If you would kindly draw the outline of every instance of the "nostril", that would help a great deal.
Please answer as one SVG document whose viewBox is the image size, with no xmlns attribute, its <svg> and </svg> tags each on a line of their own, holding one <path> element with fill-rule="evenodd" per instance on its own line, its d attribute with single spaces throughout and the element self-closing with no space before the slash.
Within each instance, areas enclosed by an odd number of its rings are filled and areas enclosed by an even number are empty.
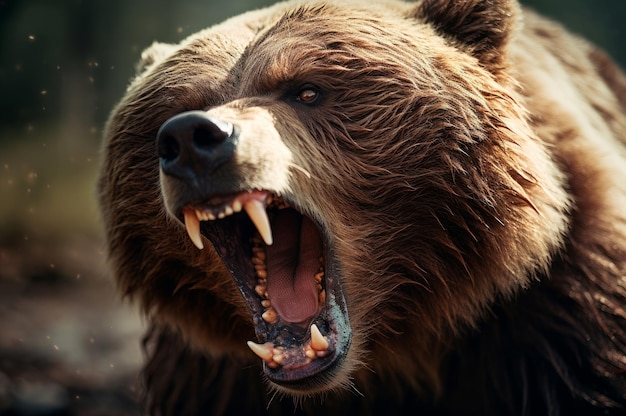
<svg viewBox="0 0 626 416">
<path fill-rule="evenodd" d="M 236 128 L 232 123 L 209 116 L 205 111 L 188 111 L 177 115 L 166 121 L 157 132 L 156 141 L 157 151 L 163 173 L 180 178 L 186 178 L 202 176 L 212 172 L 228 160 L 233 155 L 237 141 Z"/>
<path fill-rule="evenodd" d="M 224 141 L 233 134 L 233 127 L 231 123 L 220 121 L 207 119 L 204 123 L 196 125 L 193 131 L 193 137 L 192 139 L 193 143 L 197 148 L 207 150 Z"/>
<path fill-rule="evenodd" d="M 172 161 L 179 157 L 180 153 L 180 146 L 178 140 L 174 136 L 170 135 L 164 135 L 160 138 L 158 151 L 160 159 L 161 158 L 168 161 Z"/>
</svg>

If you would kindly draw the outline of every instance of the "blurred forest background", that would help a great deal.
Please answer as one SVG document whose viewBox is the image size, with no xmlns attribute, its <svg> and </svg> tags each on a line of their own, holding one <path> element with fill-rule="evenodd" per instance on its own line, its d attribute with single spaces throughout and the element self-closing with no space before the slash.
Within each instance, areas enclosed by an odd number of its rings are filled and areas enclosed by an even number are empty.
<svg viewBox="0 0 626 416">
<path fill-rule="evenodd" d="M 136 372 L 140 361 L 141 322 L 134 309 L 119 300 L 105 266 L 94 188 L 102 127 L 112 106 L 122 96 L 142 49 L 155 41 L 176 42 L 196 31 L 243 11 L 271 4 L 271 0 L 184 0 L 176 2 L 164 0 L 0 0 L 0 415 L 135 415 Z M 559 21 L 607 50 L 621 65 L 626 68 L 626 0 L 529 0 L 522 2 Z"/>
</svg>

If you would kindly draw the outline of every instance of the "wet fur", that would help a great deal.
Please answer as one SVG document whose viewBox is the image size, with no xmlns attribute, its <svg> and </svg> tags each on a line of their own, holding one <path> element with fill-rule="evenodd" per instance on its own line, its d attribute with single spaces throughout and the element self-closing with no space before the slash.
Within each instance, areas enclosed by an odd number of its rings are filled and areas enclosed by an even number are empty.
<svg viewBox="0 0 626 416">
<path fill-rule="evenodd" d="M 256 127 L 242 140 L 250 146 L 242 157 L 247 186 L 281 190 L 329 228 L 342 269 L 354 340 L 340 376 L 327 382 L 332 389 L 324 396 L 297 399 L 301 412 L 366 413 L 503 414 L 624 414 L 626 403 L 626 216 L 626 79 L 609 59 L 590 45 L 510 1 L 423 1 L 417 5 L 395 3 L 346 9 L 332 6 L 291 7 L 286 4 L 240 16 L 188 39 L 179 47 L 156 44 L 145 53 L 140 72 L 108 123 L 100 187 L 101 203 L 113 265 L 122 291 L 141 303 L 153 326 L 146 339 L 145 402 L 149 414 L 203 414 L 227 412 L 293 414 L 294 401 L 266 391 L 258 359 L 246 349 L 245 340 L 254 339 L 249 313 L 232 280 L 212 250 L 196 251 L 180 226 L 165 213 L 154 146 L 155 131 L 168 118 L 187 109 L 208 109 L 234 121 L 242 108 L 269 107 L 276 122 L 255 118 Z M 273 93 L 287 84 L 312 80 L 343 105 L 298 109 Z M 273 166 L 263 134 L 263 123 L 280 137 L 291 158 Z"/>
</svg>

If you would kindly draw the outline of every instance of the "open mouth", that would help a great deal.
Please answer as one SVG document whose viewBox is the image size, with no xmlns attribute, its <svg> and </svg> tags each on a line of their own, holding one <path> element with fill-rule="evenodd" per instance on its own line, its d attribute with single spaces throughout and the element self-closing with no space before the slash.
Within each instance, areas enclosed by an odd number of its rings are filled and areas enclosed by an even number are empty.
<svg viewBox="0 0 626 416">
<path fill-rule="evenodd" d="M 202 235 L 209 239 L 232 275 L 252 314 L 257 342 L 249 341 L 248 346 L 263 361 L 265 376 L 279 385 L 296 390 L 320 389 L 322 380 L 334 372 L 345 357 L 350 344 L 351 334 L 345 302 L 338 277 L 339 272 L 327 234 L 321 226 L 282 198 L 267 191 L 254 190 L 213 197 L 205 201 L 184 206 L 181 215 L 190 238 L 200 250 L 204 247 Z"/>
</svg>

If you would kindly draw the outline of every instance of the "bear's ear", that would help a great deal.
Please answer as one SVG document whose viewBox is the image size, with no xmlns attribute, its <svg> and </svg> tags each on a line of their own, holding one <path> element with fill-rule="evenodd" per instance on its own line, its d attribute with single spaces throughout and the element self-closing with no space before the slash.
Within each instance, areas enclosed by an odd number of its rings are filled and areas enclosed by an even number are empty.
<svg viewBox="0 0 626 416">
<path fill-rule="evenodd" d="M 515 30 L 520 10 L 518 0 L 421 0 L 412 11 L 411 16 L 427 24 L 432 25 L 439 34 L 452 41 L 457 46 L 467 51 L 477 58 L 484 66 L 494 73 L 498 73 L 503 69 L 506 59 L 506 47 Z"/>
<path fill-rule="evenodd" d="M 175 50 L 177 46 L 173 44 L 169 44 L 163 43 L 155 42 L 147 48 L 142 52 L 140 61 L 136 65 L 136 74 L 139 75 L 156 62 L 163 60 L 167 56 L 171 54 Z"/>
</svg>

